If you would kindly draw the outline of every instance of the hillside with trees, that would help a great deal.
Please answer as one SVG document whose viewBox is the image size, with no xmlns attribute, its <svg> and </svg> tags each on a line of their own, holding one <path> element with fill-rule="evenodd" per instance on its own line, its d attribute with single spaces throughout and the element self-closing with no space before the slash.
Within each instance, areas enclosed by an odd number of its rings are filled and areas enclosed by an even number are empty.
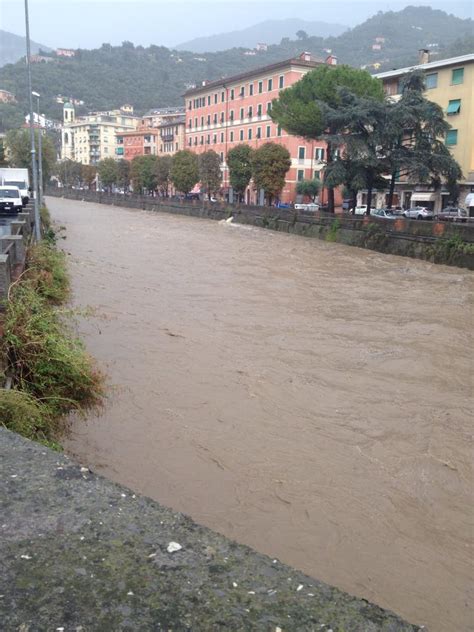
<svg viewBox="0 0 474 632">
<path fill-rule="evenodd" d="M 357 67 L 366 66 L 373 71 L 405 66 L 417 63 L 419 48 L 431 48 L 434 60 L 474 51 L 473 20 L 465 20 L 428 7 L 407 7 L 403 11 L 379 13 L 363 23 L 337 37 L 325 38 L 308 36 L 302 31 L 293 39 L 283 39 L 280 44 L 269 46 L 267 50 L 248 55 L 248 49 L 235 48 L 220 52 L 199 54 L 183 51 L 171 50 L 162 46 L 135 46 L 130 42 L 123 42 L 121 46 L 106 44 L 95 50 L 77 50 L 74 58 L 52 57 L 52 62 L 33 64 L 33 88 L 42 94 L 42 111 L 50 118 L 61 119 L 62 107 L 54 98 L 58 95 L 85 101 L 78 112 L 116 108 L 126 103 L 133 105 L 137 113 L 143 113 L 150 108 L 179 105 L 183 102 L 182 95 L 191 85 L 198 84 L 203 80 L 214 80 L 297 55 L 303 50 L 310 51 L 316 58 L 324 59 L 330 50 L 337 55 L 339 62 Z M 0 68 L 0 87 L 13 92 L 18 100 L 18 106 L 0 104 L 0 132 L 13 127 L 20 114 L 27 112 L 27 88 L 24 61 Z M 372 64 L 381 64 L 376 69 Z"/>
</svg>

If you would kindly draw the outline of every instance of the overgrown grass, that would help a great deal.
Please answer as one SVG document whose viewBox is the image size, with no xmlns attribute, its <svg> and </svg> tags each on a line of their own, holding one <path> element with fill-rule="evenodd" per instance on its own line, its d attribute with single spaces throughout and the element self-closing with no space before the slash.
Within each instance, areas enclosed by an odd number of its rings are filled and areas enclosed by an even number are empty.
<svg viewBox="0 0 474 632">
<path fill-rule="evenodd" d="M 0 342 L 0 350 L 7 373 L 12 379 L 12 391 L 0 391 L 0 424 L 25 436 L 50 444 L 59 437 L 65 415 L 74 410 L 84 412 L 100 405 L 104 394 L 104 378 L 72 330 L 70 323 L 71 311 L 58 308 L 68 300 L 70 289 L 64 254 L 56 249 L 52 242 L 44 241 L 28 250 L 26 271 L 10 289 L 3 321 L 4 334 Z"/>
</svg>

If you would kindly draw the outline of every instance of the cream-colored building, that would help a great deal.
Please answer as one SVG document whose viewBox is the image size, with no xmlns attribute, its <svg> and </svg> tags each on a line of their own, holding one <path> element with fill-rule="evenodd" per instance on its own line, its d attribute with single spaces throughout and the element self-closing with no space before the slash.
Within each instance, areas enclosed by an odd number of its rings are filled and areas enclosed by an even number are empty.
<svg viewBox="0 0 474 632">
<path fill-rule="evenodd" d="M 430 61 L 429 50 L 421 50 L 420 55 L 420 63 L 415 66 L 376 74 L 375 76 L 382 80 L 387 94 L 394 97 L 400 93 L 401 82 L 408 73 L 414 70 L 421 70 L 425 73 L 426 97 L 441 106 L 451 127 L 445 138 L 445 143 L 462 169 L 463 178 L 460 182 L 459 205 L 465 207 L 474 206 L 474 53 L 442 60 Z M 423 184 L 399 182 L 397 188 L 399 203 L 405 207 L 420 205 L 428 206 L 436 212 L 442 209 L 449 202 L 449 192 L 443 189 L 438 190 Z"/>
<path fill-rule="evenodd" d="M 172 155 L 185 148 L 185 113 L 181 115 L 173 118 L 168 118 L 158 126 L 160 135 L 159 136 L 158 155 Z"/>
<path fill-rule="evenodd" d="M 118 110 L 91 113 L 76 119 L 74 106 L 70 103 L 65 103 L 63 110 L 63 124 L 61 130 L 61 160 L 69 159 L 84 164 L 95 165 L 101 160 L 108 157 L 119 158 L 116 151 L 117 147 L 117 132 L 131 131 L 137 128 L 141 122 L 141 118 L 133 115 L 133 108 L 126 106 Z"/>
</svg>

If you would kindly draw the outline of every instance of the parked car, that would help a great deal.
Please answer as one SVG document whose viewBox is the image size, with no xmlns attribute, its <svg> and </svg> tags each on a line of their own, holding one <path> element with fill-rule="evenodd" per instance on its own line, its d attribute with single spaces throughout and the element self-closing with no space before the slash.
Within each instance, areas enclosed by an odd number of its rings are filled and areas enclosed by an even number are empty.
<svg viewBox="0 0 474 632">
<path fill-rule="evenodd" d="M 367 214 L 367 205 L 358 205 L 360 206 L 356 206 L 354 212 L 355 215 L 363 215 Z M 371 207 L 371 211 L 376 209 L 372 208 Z"/>
<path fill-rule="evenodd" d="M 446 207 L 437 215 L 437 219 L 441 221 L 466 222 L 468 221 L 468 214 L 466 210 L 458 207 Z"/>
<path fill-rule="evenodd" d="M 397 217 L 390 209 L 386 209 L 380 208 L 382 209 L 371 209 L 370 214 L 372 216 L 385 219 L 393 220 L 397 219 Z"/>
<path fill-rule="evenodd" d="M 299 203 L 294 205 L 295 210 L 310 211 L 318 211 L 320 207 L 319 208 L 319 204 L 315 203 L 305 203 L 307 204 L 301 203 Z"/>
<path fill-rule="evenodd" d="M 0 186 L 0 212 L 7 214 L 15 214 L 22 211 L 23 207 L 23 204 L 21 192 L 19 188 L 14 186 Z"/>
<path fill-rule="evenodd" d="M 350 210 L 352 202 L 353 201 L 349 198 L 345 199 L 344 199 L 342 203 L 342 209 L 345 210 Z"/>
<path fill-rule="evenodd" d="M 425 220 L 432 220 L 434 215 L 432 211 L 425 207 L 419 206 L 414 206 L 409 209 L 405 210 L 403 214 L 406 218 L 412 219 Z"/>
</svg>

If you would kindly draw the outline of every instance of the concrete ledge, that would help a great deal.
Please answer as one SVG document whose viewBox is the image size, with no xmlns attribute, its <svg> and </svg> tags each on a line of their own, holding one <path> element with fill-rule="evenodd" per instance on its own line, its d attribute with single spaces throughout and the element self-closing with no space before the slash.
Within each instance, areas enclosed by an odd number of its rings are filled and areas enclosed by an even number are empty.
<svg viewBox="0 0 474 632">
<path fill-rule="evenodd" d="M 404 622 L 395 615 L 365 601 L 348 595 L 197 525 L 190 519 L 93 474 L 61 455 L 0 428 L 0 479 L 2 503 L 1 533 L 2 585 L 0 604 L 0 620 L 4 631 L 76 630 L 121 630 L 226 631 L 301 632 L 313 630 L 355 632 L 413 632 L 419 628 Z M 167 551 L 171 541 L 183 547 L 175 552 Z"/>
</svg>

